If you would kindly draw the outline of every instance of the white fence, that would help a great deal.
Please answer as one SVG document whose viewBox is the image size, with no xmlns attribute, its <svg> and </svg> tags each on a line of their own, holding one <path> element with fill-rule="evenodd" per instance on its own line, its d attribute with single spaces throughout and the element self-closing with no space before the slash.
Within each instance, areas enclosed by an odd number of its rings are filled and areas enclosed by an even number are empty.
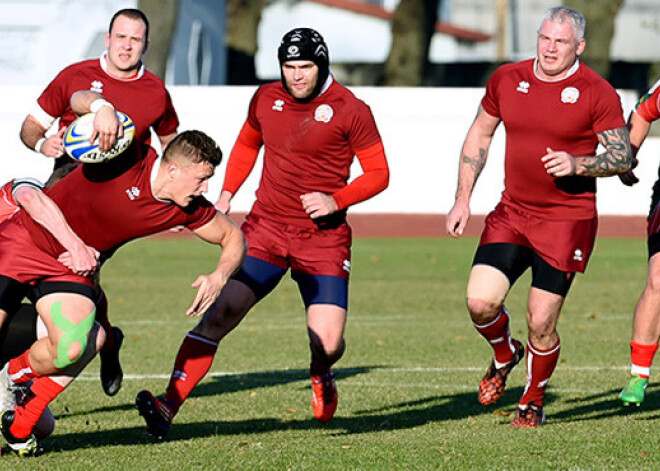
<svg viewBox="0 0 660 471">
<path fill-rule="evenodd" d="M 372 200 L 356 206 L 352 212 L 373 213 L 446 213 L 451 207 L 456 186 L 458 158 L 463 139 L 475 115 L 483 90 L 478 89 L 404 88 L 356 88 L 353 92 L 371 106 L 382 135 L 391 169 L 390 186 L 385 192 Z M 245 118 L 253 87 L 171 87 L 170 91 L 181 122 L 180 130 L 201 129 L 217 140 L 227 158 Z M 52 162 L 24 147 L 19 138 L 20 126 L 41 91 L 41 87 L 0 87 L 0 140 L 4 147 L 0 156 L 0 182 L 19 176 L 34 176 L 43 180 L 49 175 Z M 632 188 L 624 187 L 616 177 L 599 180 L 598 205 L 601 214 L 626 215 L 641 215 L 647 212 L 652 183 L 656 180 L 660 151 L 660 139 L 649 139 L 640 152 L 640 165 L 637 172 L 641 182 Z M 491 150 L 489 160 L 479 181 L 472 202 L 472 213 L 486 214 L 498 200 L 502 189 L 504 140 L 502 126 L 496 134 Z M 251 207 L 259 177 L 257 164 L 255 170 L 234 200 L 232 210 L 245 211 Z M 208 198 L 215 201 L 219 193 L 225 167 L 223 163 L 212 180 Z M 633 93 L 621 92 L 626 117 L 637 98 Z M 351 175 L 360 175 L 360 166 L 355 164 Z"/>
</svg>

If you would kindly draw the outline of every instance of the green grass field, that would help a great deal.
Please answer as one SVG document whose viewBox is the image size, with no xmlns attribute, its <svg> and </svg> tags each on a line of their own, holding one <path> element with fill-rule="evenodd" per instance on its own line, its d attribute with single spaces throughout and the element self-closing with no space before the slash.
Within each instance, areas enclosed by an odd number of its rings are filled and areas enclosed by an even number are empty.
<svg viewBox="0 0 660 471">
<path fill-rule="evenodd" d="M 652 383 L 642 408 L 622 408 L 617 397 L 627 378 L 631 315 L 647 274 L 644 240 L 599 240 L 586 275 L 578 276 L 564 307 L 559 326 L 563 346 L 560 362 L 547 391 L 547 426 L 530 431 L 509 428 L 526 376 L 522 365 L 512 373 L 506 394 L 497 405 L 482 408 L 476 400 L 476 387 L 490 360 L 490 349 L 470 324 L 464 304 L 465 286 L 476 239 L 360 239 L 355 241 L 346 355 L 336 366 L 340 403 L 334 420 L 324 425 L 313 420 L 307 371 L 309 356 L 302 305 L 294 283 L 287 278 L 221 345 L 211 372 L 180 411 L 166 441 L 158 444 L 145 435 L 143 422 L 133 407 L 134 396 L 143 387 L 162 393 L 181 340 L 195 322 L 183 315 L 196 292 L 189 286 L 199 273 L 211 272 L 217 260 L 217 249 L 196 240 L 146 240 L 125 246 L 104 268 L 103 282 L 111 302 L 110 318 L 127 334 L 121 357 L 126 375 L 122 391 L 114 399 L 104 396 L 98 379 L 98 360 L 51 405 L 58 420 L 55 434 L 44 442 L 47 454 L 23 461 L 13 455 L 0 458 L 1 469 L 105 469 L 148 470 L 165 469 L 364 470 L 498 469 L 660 469 L 660 387 Z M 529 276 L 522 278 L 508 299 L 514 337 L 526 338 L 524 314 Z"/>
</svg>

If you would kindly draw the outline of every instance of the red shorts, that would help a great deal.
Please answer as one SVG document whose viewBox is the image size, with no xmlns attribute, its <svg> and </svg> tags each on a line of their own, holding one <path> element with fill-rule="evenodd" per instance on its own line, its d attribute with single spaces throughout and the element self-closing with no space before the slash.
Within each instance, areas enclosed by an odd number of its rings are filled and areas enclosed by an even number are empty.
<svg viewBox="0 0 660 471">
<path fill-rule="evenodd" d="M 584 272 L 593 248 L 597 231 L 598 222 L 597 217 L 585 220 L 560 220 L 542 219 L 535 214 L 515 206 L 500 202 L 496 208 L 486 217 L 484 230 L 481 237 L 479 246 L 494 243 L 509 243 L 529 247 L 551 266 L 565 272 Z"/>
<path fill-rule="evenodd" d="M 284 269 L 291 268 L 292 272 L 297 272 L 312 275 L 326 275 L 339 277 L 348 281 L 350 269 L 352 234 L 350 226 L 345 223 L 336 228 L 324 229 L 301 227 L 283 223 L 250 214 L 241 227 L 248 245 L 248 255 L 262 260 Z"/>
<path fill-rule="evenodd" d="M 37 247 L 33 242 L 27 230 L 23 225 L 16 221 L 10 220 L 0 225 L 0 274 L 13 279 L 21 283 L 33 285 L 39 282 L 70 282 L 83 284 L 93 287 L 93 278 L 73 274 L 70 270 L 60 263 L 54 255 Z"/>
</svg>

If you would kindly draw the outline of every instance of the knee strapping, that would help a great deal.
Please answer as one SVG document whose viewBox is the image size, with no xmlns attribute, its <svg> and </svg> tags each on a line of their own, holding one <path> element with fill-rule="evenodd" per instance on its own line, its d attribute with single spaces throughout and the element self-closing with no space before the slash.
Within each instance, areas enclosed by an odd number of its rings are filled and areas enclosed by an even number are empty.
<svg viewBox="0 0 660 471">
<path fill-rule="evenodd" d="M 54 365 L 58 368 L 64 368 L 73 364 L 78 361 L 83 354 L 87 347 L 89 333 L 94 323 L 95 317 L 95 309 L 84 319 L 80 323 L 76 324 L 67 319 L 62 312 L 61 302 L 57 301 L 51 307 L 51 313 L 52 319 L 56 327 L 65 332 L 60 338 L 57 345 L 57 357 L 54 361 Z M 80 352 L 74 359 L 70 359 L 69 354 L 70 347 L 76 342 L 80 343 Z"/>
</svg>

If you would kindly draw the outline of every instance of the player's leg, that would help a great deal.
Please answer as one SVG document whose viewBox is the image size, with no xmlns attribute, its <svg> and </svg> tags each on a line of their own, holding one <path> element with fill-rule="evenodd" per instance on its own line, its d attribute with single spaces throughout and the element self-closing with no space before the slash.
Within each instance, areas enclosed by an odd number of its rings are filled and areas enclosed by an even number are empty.
<svg viewBox="0 0 660 471">
<path fill-rule="evenodd" d="M 532 286 L 529 293 L 527 313 L 528 332 L 527 355 L 527 382 L 523 395 L 520 400 L 517 415 L 511 424 L 515 427 L 535 427 L 541 425 L 545 422 L 545 415 L 543 409 L 545 391 L 549 380 L 557 364 L 560 351 L 560 341 L 557 329 L 557 323 L 562 305 L 574 278 L 574 273 L 561 271 L 550 265 L 534 253 L 534 260 L 532 266 Z"/>
<path fill-rule="evenodd" d="M 0 428 L 11 450 L 22 456 L 32 456 L 40 452 L 38 441 L 51 433 L 54 427 L 54 419 L 47 405 L 65 389 L 94 357 L 105 341 L 105 333 L 98 323 L 94 322 L 88 335 L 89 340 L 86 344 L 82 353 L 77 361 L 62 369 L 59 374 L 39 376 L 22 384 L 16 399 L 16 406 L 11 410 L 3 412 L 0 421 Z M 46 326 L 40 322 L 37 331 L 37 336 L 44 339 L 48 334 Z"/>
<path fill-rule="evenodd" d="M 186 399 L 211 368 L 220 341 L 239 324 L 253 306 L 277 285 L 287 269 L 264 261 L 252 256 L 248 256 L 239 272 L 226 284 L 217 300 L 205 314 L 199 324 L 186 335 L 176 357 L 171 377 L 164 396 L 157 398 L 148 390 L 140 391 L 136 398 L 136 407 L 147 423 L 147 432 L 158 439 L 162 439 L 167 435 L 172 420 Z"/>
<path fill-rule="evenodd" d="M 630 343 L 631 367 L 630 377 L 620 396 L 624 405 L 635 404 L 639 407 L 645 396 L 645 390 L 649 383 L 650 371 L 654 357 L 658 349 L 658 340 L 660 336 L 660 253 L 660 212 L 657 208 L 649 219 L 648 229 L 649 233 L 647 244 L 649 255 L 648 273 L 645 287 L 637 303 L 634 314 L 632 338 Z"/>
<path fill-rule="evenodd" d="M 113 396 L 117 394 L 120 390 L 123 378 L 123 372 L 119 358 L 119 352 L 122 346 L 124 337 L 122 330 L 118 327 L 111 325 L 108 316 L 108 301 L 104 291 L 100 286 L 97 274 L 95 278 L 96 292 L 97 297 L 95 301 L 96 307 L 96 319 L 101 325 L 106 333 L 106 341 L 100 352 L 100 377 L 102 386 L 106 395 Z"/>
<path fill-rule="evenodd" d="M 503 303 L 510 288 L 525 270 L 529 267 L 531 259 L 531 249 L 520 245 L 507 243 L 491 243 L 480 246 L 477 250 L 467 287 L 467 304 L 471 319 L 476 330 L 490 345 L 493 350 L 493 359 L 479 385 L 478 400 L 483 405 L 488 405 L 497 401 L 504 393 L 507 377 L 524 356 L 524 348 L 521 342 L 512 337 L 510 331 L 510 315 Z"/>
<path fill-rule="evenodd" d="M 10 361 L 9 371 L 13 381 L 20 383 L 41 375 L 57 374 L 63 369 L 78 361 L 87 346 L 89 333 L 94 323 L 95 308 L 90 290 L 89 296 L 75 292 L 53 292 L 40 297 L 36 305 L 37 311 L 47 328 L 48 336 L 35 342 L 28 351 L 17 358 Z"/>
<path fill-rule="evenodd" d="M 345 341 L 343 336 L 346 320 L 346 310 L 336 305 L 326 304 L 313 304 L 307 310 L 307 325 L 310 344 L 311 357 L 310 366 L 310 377 L 312 385 L 312 409 L 317 420 L 324 422 L 331 420 L 336 410 L 338 403 L 338 398 L 334 375 L 331 368 L 343 355 L 345 351 Z"/>
</svg>

